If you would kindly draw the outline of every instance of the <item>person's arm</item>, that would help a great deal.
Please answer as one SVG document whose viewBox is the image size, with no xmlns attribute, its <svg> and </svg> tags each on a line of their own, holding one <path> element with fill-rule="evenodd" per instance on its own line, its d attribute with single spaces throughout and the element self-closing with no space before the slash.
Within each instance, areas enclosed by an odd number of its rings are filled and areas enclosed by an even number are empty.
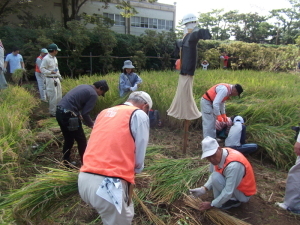
<svg viewBox="0 0 300 225">
<path fill-rule="evenodd" d="M 136 75 L 135 84 L 134 85 L 142 83 L 142 80 L 140 76 L 136 74 L 134 75 Z"/>
<path fill-rule="evenodd" d="M 132 134 L 135 140 L 135 173 L 141 173 L 144 167 L 144 161 L 147 147 L 149 139 L 149 118 L 147 114 L 144 111 L 140 110 L 136 110 L 133 115 L 131 121 L 131 128 Z"/>
<path fill-rule="evenodd" d="M 8 61 L 5 61 L 4 64 L 3 69 L 6 69 L 7 67 Z"/>
<path fill-rule="evenodd" d="M 244 165 L 239 162 L 231 162 L 225 169 L 223 173 L 225 178 L 226 183 L 224 188 L 218 197 L 213 200 L 211 204 L 212 206 L 216 207 L 220 207 L 231 198 L 234 191 L 237 188 L 241 181 L 245 173 L 245 169 Z"/>
<path fill-rule="evenodd" d="M 217 95 L 216 96 L 213 102 L 213 111 L 216 116 L 223 114 L 225 114 L 225 103 L 221 101 L 228 95 L 228 91 L 226 86 L 222 85 L 218 85 L 216 88 Z"/>
<path fill-rule="evenodd" d="M 38 68 L 40 68 L 42 61 L 42 59 L 38 58 L 36 60 L 36 64 Z"/>
<path fill-rule="evenodd" d="M 47 69 L 48 67 L 49 61 L 48 63 L 48 58 L 44 58 L 42 61 L 40 68 L 40 71 L 45 75 L 49 75 L 53 74 L 53 71 Z"/>
<path fill-rule="evenodd" d="M 21 63 L 21 68 L 24 69 L 25 69 L 25 65 L 23 61 Z"/>
<path fill-rule="evenodd" d="M 242 128 L 240 142 L 242 145 L 245 144 L 246 144 L 246 126 L 242 124 Z"/>
<path fill-rule="evenodd" d="M 85 123 L 85 125 L 86 125 L 91 128 L 93 127 L 94 123 L 90 116 L 90 113 L 94 107 L 96 103 L 98 97 L 95 95 L 96 96 L 92 96 L 94 95 L 90 96 L 88 100 L 85 104 L 81 111 L 81 115 Z"/>
</svg>

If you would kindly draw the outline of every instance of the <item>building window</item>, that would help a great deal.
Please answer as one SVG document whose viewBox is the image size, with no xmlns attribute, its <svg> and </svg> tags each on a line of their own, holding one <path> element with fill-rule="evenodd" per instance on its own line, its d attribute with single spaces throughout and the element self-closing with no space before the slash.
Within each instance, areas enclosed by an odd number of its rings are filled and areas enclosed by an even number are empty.
<svg viewBox="0 0 300 225">
<path fill-rule="evenodd" d="M 125 18 L 123 16 L 119 15 L 115 15 L 115 25 L 124 26 L 125 26 Z"/>
<path fill-rule="evenodd" d="M 103 16 L 108 18 L 114 21 L 114 25 L 121 26 L 125 26 L 125 18 L 120 15 L 107 13 L 103 13 Z"/>
<path fill-rule="evenodd" d="M 173 30 L 173 21 L 171 21 L 167 20 L 166 23 L 166 30 L 171 31 L 169 30 Z"/>
<path fill-rule="evenodd" d="M 152 28 L 157 29 L 157 19 L 155 19 L 149 18 L 149 28 Z"/>
<path fill-rule="evenodd" d="M 144 17 L 141 17 L 141 27 L 148 28 L 148 18 Z"/>
<path fill-rule="evenodd" d="M 163 20 L 158 19 L 158 29 L 166 29 L 166 22 L 167 21 Z"/>
<path fill-rule="evenodd" d="M 134 27 L 141 27 L 141 17 L 138 17 L 134 16 L 132 17 L 131 18 L 131 26 Z"/>
</svg>

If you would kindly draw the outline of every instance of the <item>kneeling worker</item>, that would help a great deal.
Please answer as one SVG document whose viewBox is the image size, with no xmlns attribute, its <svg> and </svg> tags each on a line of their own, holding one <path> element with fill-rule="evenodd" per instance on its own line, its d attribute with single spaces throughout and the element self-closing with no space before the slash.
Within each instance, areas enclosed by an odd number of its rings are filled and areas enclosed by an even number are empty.
<svg viewBox="0 0 300 225">
<path fill-rule="evenodd" d="M 251 165 L 247 159 L 238 151 L 228 148 L 221 148 L 216 140 L 208 136 L 202 141 L 202 149 L 203 153 L 201 159 L 206 158 L 210 163 L 214 165 L 214 170 L 206 183 L 202 187 L 194 189 L 189 189 L 190 193 L 196 197 L 203 195 L 209 190 L 213 189 L 214 199 L 212 202 L 201 202 L 200 207 L 201 211 L 215 207 L 223 209 L 229 209 L 233 207 L 238 207 L 243 202 L 248 202 L 252 195 L 256 194 L 256 184 L 253 170 Z"/>
<path fill-rule="evenodd" d="M 131 200 L 135 176 L 136 173 L 141 173 L 144 167 L 144 160 L 149 137 L 149 121 L 148 112 L 152 107 L 152 102 L 151 97 L 145 92 L 141 91 L 131 92 L 125 104 L 103 110 L 97 117 L 83 158 L 83 165 L 80 170 L 78 181 L 79 192 L 82 199 L 91 206 L 96 209 L 100 215 L 104 225 L 130 225 L 134 215 L 134 208 Z"/>
</svg>

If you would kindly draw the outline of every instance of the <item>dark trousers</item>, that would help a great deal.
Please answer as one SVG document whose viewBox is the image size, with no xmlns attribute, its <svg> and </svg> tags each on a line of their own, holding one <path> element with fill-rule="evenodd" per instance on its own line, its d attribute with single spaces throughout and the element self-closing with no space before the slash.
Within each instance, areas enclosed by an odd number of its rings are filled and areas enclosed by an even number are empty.
<svg viewBox="0 0 300 225">
<path fill-rule="evenodd" d="M 73 146 L 75 141 L 77 142 L 78 150 L 80 157 L 82 165 L 83 163 L 83 157 L 87 144 L 87 140 L 84 133 L 80 119 L 78 119 L 79 121 L 79 125 L 78 130 L 73 131 L 69 131 L 68 127 L 69 125 L 69 119 L 73 117 L 71 113 L 69 112 L 65 113 L 63 110 L 57 109 L 56 114 L 56 118 L 58 123 L 60 127 L 64 138 L 63 151 L 63 160 L 66 160 L 70 162 L 70 160 L 71 150 Z"/>
</svg>

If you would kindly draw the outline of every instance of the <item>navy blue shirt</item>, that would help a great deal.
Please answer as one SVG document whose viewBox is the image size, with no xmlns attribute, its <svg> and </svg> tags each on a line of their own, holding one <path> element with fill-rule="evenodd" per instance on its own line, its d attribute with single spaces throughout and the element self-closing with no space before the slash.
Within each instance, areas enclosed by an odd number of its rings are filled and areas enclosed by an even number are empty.
<svg viewBox="0 0 300 225">
<path fill-rule="evenodd" d="M 88 85 L 84 84 L 76 87 L 69 91 L 62 99 L 59 103 L 58 106 L 59 106 L 67 110 L 73 111 L 76 115 L 81 115 L 84 121 L 87 126 L 92 127 L 94 123 L 91 118 L 89 114 L 90 112 L 94 107 L 97 101 L 98 97 L 98 95 L 93 85 Z"/>
</svg>

